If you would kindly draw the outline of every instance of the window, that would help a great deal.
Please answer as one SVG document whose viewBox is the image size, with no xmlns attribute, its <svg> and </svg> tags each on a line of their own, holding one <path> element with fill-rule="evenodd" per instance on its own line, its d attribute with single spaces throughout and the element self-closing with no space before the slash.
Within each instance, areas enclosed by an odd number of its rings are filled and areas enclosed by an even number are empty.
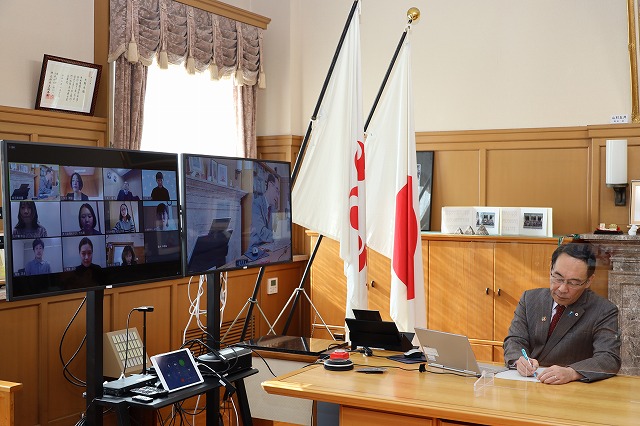
<svg viewBox="0 0 640 426">
<path fill-rule="evenodd" d="M 144 111 L 144 120 L 141 149 L 151 151 L 189 153 L 211 155 L 236 156 L 238 142 L 233 91 L 233 79 L 211 80 L 209 72 L 198 73 L 189 76 L 183 65 L 169 65 L 168 69 L 160 69 L 155 61 L 149 66 Z"/>
</svg>

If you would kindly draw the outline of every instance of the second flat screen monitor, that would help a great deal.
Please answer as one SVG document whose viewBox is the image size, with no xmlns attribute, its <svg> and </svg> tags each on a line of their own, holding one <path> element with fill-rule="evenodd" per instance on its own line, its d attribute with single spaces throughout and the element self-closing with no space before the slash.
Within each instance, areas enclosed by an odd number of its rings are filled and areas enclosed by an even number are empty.
<svg viewBox="0 0 640 426">
<path fill-rule="evenodd" d="M 186 263 L 185 267 L 186 275 L 194 275 L 214 271 L 222 271 L 262 266 L 292 261 L 291 242 L 290 164 L 284 162 L 184 154 L 183 169 L 185 174 L 184 187 Z"/>
</svg>

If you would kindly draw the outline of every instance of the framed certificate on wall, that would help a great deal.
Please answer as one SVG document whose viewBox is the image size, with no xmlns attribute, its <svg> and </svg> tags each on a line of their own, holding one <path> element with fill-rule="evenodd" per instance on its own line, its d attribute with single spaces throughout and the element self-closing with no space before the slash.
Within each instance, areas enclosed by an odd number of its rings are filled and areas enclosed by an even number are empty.
<svg viewBox="0 0 640 426">
<path fill-rule="evenodd" d="M 102 65 L 93 64 L 44 54 L 35 108 L 43 110 L 62 111 L 78 114 L 93 115 L 95 107 Z"/>
</svg>

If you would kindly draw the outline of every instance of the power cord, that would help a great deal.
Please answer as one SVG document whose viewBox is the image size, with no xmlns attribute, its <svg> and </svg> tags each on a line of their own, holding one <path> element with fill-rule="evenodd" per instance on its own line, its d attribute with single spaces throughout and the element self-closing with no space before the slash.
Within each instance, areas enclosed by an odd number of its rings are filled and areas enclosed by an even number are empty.
<svg viewBox="0 0 640 426">
<path fill-rule="evenodd" d="M 86 387 L 86 382 L 76 377 L 68 368 L 75 358 L 83 346 L 87 338 L 86 333 L 84 336 L 78 347 L 69 360 L 65 362 L 62 350 L 64 341 L 67 333 L 87 300 L 85 296 L 74 314 L 65 328 L 59 344 L 59 357 L 63 367 L 63 377 L 71 384 L 78 387 Z"/>
</svg>

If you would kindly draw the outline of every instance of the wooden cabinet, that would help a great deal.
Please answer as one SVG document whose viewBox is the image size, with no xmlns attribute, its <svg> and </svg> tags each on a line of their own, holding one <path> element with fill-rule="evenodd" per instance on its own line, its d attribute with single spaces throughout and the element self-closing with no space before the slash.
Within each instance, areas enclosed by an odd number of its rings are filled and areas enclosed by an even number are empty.
<svg viewBox="0 0 640 426">
<path fill-rule="evenodd" d="M 519 299 L 526 289 L 549 286 L 550 257 L 557 246 L 557 240 L 552 238 L 508 237 L 425 234 L 422 238 L 423 261 L 427 304 L 427 323 L 429 328 L 469 336 L 478 360 L 502 362 L 502 342 L 507 332 Z M 315 259 L 311 273 L 311 296 L 314 304 L 326 322 L 338 332 L 344 324 L 346 287 L 342 261 L 339 257 L 339 244 L 335 241 L 324 238 Z M 369 249 L 368 257 L 369 309 L 379 310 L 384 320 L 389 320 L 390 259 Z M 326 332 L 316 326 L 313 337 L 329 337 Z"/>
<path fill-rule="evenodd" d="M 551 254 L 557 245 L 557 241 L 551 238 L 537 239 L 519 239 L 476 237 L 450 236 L 451 239 L 429 241 L 429 297 L 428 324 L 430 328 L 468 336 L 478 359 L 488 361 L 502 361 L 502 342 L 506 335 L 516 307 L 523 292 L 528 289 L 547 286 Z"/>
<path fill-rule="evenodd" d="M 494 242 L 446 241 L 429 241 L 429 277 L 428 281 L 429 297 L 428 324 L 430 328 L 474 337 L 478 339 L 491 340 L 493 336 L 492 320 L 493 316 L 493 287 L 494 275 L 493 266 Z"/>
</svg>

